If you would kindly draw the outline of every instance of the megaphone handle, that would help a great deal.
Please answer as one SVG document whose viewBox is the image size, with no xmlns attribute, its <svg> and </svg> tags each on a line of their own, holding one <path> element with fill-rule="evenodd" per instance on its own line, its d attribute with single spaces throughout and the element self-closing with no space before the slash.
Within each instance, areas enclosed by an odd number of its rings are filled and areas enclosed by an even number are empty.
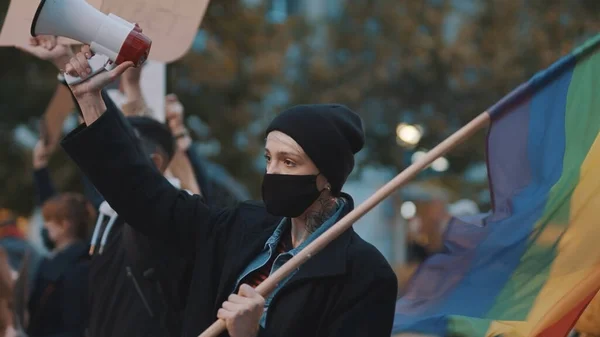
<svg viewBox="0 0 600 337">
<path fill-rule="evenodd" d="M 64 75 L 67 84 L 71 85 L 78 84 L 84 81 L 105 70 L 107 65 L 109 64 L 110 60 L 106 55 L 96 54 L 89 59 L 88 58 L 88 63 L 91 69 L 91 74 L 83 78 L 75 76 L 72 76 L 66 73 Z"/>
</svg>

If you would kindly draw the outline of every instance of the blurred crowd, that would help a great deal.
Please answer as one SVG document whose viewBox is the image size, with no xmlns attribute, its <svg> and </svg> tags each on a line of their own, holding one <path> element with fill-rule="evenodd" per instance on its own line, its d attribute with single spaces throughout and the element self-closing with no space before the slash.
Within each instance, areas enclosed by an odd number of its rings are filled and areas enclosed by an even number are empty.
<svg viewBox="0 0 600 337">
<path fill-rule="evenodd" d="M 157 243 L 142 242 L 143 238 L 123 229 L 115 213 L 85 176 L 81 175 L 83 191 L 58 191 L 54 183 L 48 164 L 57 147 L 46 134 L 50 131 L 42 129 L 37 143 L 32 153 L 33 177 L 36 195 L 32 197 L 43 221 L 38 223 L 35 216 L 28 220 L 17 216 L 5 209 L 0 210 L 0 330 L 7 336 L 84 336 L 88 322 L 90 307 L 88 300 L 88 277 L 94 273 L 101 279 L 106 278 L 104 269 L 95 270 L 89 266 L 92 258 L 100 259 L 102 254 L 107 264 L 123 264 L 122 259 L 136 259 L 144 250 L 153 251 Z M 173 185 L 194 194 L 200 195 L 206 203 L 220 207 L 230 207 L 247 198 L 247 193 L 217 164 L 204 157 L 196 148 L 191 133 L 185 125 L 185 109 L 175 94 L 165 96 L 165 112 L 155 112 L 145 102 L 140 83 L 142 67 L 129 69 L 121 78 L 119 90 L 126 102 L 120 107 L 123 113 L 135 127 L 142 145 L 152 154 L 152 159 Z M 60 70 L 73 54 L 71 47 L 58 44 L 53 36 L 31 40 L 31 46 L 24 48 L 27 52 L 53 64 Z M 158 285 L 166 278 L 175 278 L 169 273 L 185 275 L 185 265 L 176 270 L 171 270 L 154 255 L 144 258 L 148 268 L 133 276 L 151 279 Z M 169 325 L 169 313 L 181 309 L 181 303 L 178 309 L 162 307 L 155 312 L 149 307 L 161 328 L 146 326 L 148 330 L 164 331 Z M 134 280 L 140 283 L 133 287 L 156 293 L 179 291 L 187 286 L 173 284 L 170 289 L 147 290 L 154 287 L 143 284 L 145 280 Z M 143 302 L 154 299 L 154 294 L 143 294 Z M 164 123 L 156 119 L 161 113 L 167 117 Z M 124 253 L 131 247 L 131 256 Z M 140 312 L 133 312 L 126 315 L 134 316 Z M 77 118 L 82 121 L 80 111 Z M 183 298 L 173 295 L 179 301 Z"/>
</svg>

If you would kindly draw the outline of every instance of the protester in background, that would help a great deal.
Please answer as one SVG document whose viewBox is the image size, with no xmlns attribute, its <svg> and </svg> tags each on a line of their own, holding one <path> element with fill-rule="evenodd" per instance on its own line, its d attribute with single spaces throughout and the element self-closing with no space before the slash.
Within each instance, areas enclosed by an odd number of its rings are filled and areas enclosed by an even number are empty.
<svg viewBox="0 0 600 337">
<path fill-rule="evenodd" d="M 113 211 L 107 202 L 103 201 L 99 208 L 101 222 L 96 225 L 97 235 L 93 235 L 91 252 L 93 256 L 90 267 L 89 287 L 90 307 L 89 331 L 92 336 L 149 336 L 160 331 L 161 336 L 177 336 L 181 329 L 182 312 L 184 308 L 191 270 L 188 262 L 176 255 L 166 252 L 162 240 L 150 240 L 145 236 L 138 233 L 129 226 Z M 138 113 L 130 111 L 131 115 L 128 119 L 135 128 L 137 137 L 146 153 L 159 171 L 164 172 L 167 168 L 176 151 L 175 141 L 167 126 L 149 117 L 141 117 Z M 41 139 L 36 145 L 33 152 L 34 180 L 39 202 L 42 203 L 57 194 L 47 169 L 48 159 L 48 150 Z M 54 243 L 48 234 L 48 230 L 44 228 L 41 233 L 45 247 L 50 251 L 54 249 Z M 177 179 L 171 179 L 172 183 L 178 186 Z"/>
<path fill-rule="evenodd" d="M 200 198 L 174 188 L 153 166 L 138 144 L 132 142 L 135 132 L 113 103 L 103 101 L 101 91 L 104 86 L 122 74 L 132 63 L 125 62 L 109 72 L 103 72 L 71 88 L 81 108 L 86 123 L 68 135 L 62 143 L 63 147 L 115 209 L 130 225 L 154 239 L 163 240 L 173 249 L 195 260 L 194 276 L 188 302 L 184 336 L 197 336 L 218 317 L 225 320 L 230 336 L 390 336 L 397 290 L 397 280 L 387 261 L 374 247 L 363 240 L 350 228 L 278 286 L 274 294 L 265 298 L 253 289 L 269 275 L 353 208 L 352 198 L 341 190 L 354 165 L 354 156 L 364 145 L 364 134 L 361 117 L 342 105 L 306 105 L 293 107 L 279 115 L 267 130 L 266 154 L 267 168 L 263 183 L 263 197 L 266 207 L 256 203 L 244 203 L 233 209 L 216 209 L 208 207 Z M 87 76 L 87 56 L 91 51 L 86 45 L 66 67 L 67 73 L 78 76 Z"/>
<path fill-rule="evenodd" d="M 184 122 L 184 110 L 183 106 L 175 94 L 170 94 L 165 97 L 165 115 L 167 124 L 177 144 L 177 149 L 174 159 L 169 166 L 169 171 L 176 176 L 180 178 L 185 185 L 189 187 L 191 191 L 202 196 L 205 202 L 209 203 L 210 201 L 207 194 L 208 178 L 204 165 L 204 160 L 191 150 L 192 138 Z"/>
<path fill-rule="evenodd" d="M 51 198 L 43 204 L 42 210 L 46 232 L 53 248 L 50 256 L 43 260 L 38 271 L 29 303 L 29 321 L 27 332 L 29 336 L 67 336 L 78 337 L 83 336 L 87 325 L 87 286 L 89 266 L 88 247 L 86 242 L 88 237 L 88 231 L 95 216 L 95 211 L 90 202 L 81 195 L 74 193 L 62 193 Z"/>
<path fill-rule="evenodd" d="M 173 134 L 177 136 L 177 141 L 180 146 L 166 175 L 179 180 L 181 187 L 204 197 L 207 203 L 222 207 L 231 207 L 241 201 L 247 200 L 249 195 L 243 186 L 235 181 L 218 165 L 201 156 L 193 147 L 190 135 L 183 122 L 183 109 L 175 113 L 172 107 L 177 105 L 182 106 L 175 96 L 168 94 L 166 112 L 167 120 Z M 127 70 L 123 75 L 120 82 L 120 92 L 125 95 L 126 102 L 121 107 L 125 116 L 153 116 L 154 112 L 148 107 L 143 97 L 140 82 L 142 68 L 133 68 Z M 70 46 L 58 44 L 56 38 L 52 36 L 42 36 L 31 39 L 30 45 L 17 47 L 43 60 L 51 62 L 57 69 L 61 69 L 72 54 L 72 50 Z M 86 197 L 98 208 L 104 199 L 86 177 L 82 176 L 83 183 Z M 102 93 L 105 100 L 110 98 L 104 90 Z M 47 150 L 50 156 L 54 149 L 52 148 Z M 66 85 L 63 78 L 59 76 L 62 84 Z M 189 139 L 188 146 L 183 144 Z M 191 176 L 189 172 L 193 172 L 195 176 Z M 81 123 L 82 118 L 78 116 Z"/>
<path fill-rule="evenodd" d="M 24 233 L 18 224 L 19 220 L 12 212 L 4 209 L 0 211 L 0 245 L 6 254 L 8 259 L 9 266 L 13 275 L 18 276 L 17 282 L 15 283 L 14 288 L 14 327 L 19 333 L 22 333 L 22 325 L 26 323 L 25 317 L 27 304 L 31 289 L 35 281 L 36 273 L 44 256 L 34 248 L 27 239 Z M 19 273 L 25 270 L 25 273 Z"/>
<path fill-rule="evenodd" d="M 91 310 L 89 331 L 92 336 L 147 336 L 157 333 L 163 336 L 177 336 L 181 330 L 181 319 L 190 278 L 191 269 L 186 260 L 163 250 L 163 240 L 151 240 L 136 232 L 129 226 L 113 211 L 109 204 L 100 197 L 98 207 L 100 215 L 96 228 L 97 234 L 92 237 L 90 285 Z M 153 111 L 149 109 L 142 95 L 139 81 L 141 69 L 130 69 L 123 76 L 121 83 L 121 91 L 126 97 L 124 107 L 128 120 L 135 126 L 136 136 L 146 154 L 153 162 L 158 170 L 165 172 L 175 153 L 182 154 L 185 160 L 185 150 L 179 149 L 175 150 L 174 139 L 167 126 L 153 119 Z M 34 152 L 34 161 L 40 164 L 36 165 L 35 178 L 38 193 L 42 199 L 55 193 L 48 171 L 46 150 L 40 141 Z M 170 175 L 169 180 L 174 186 L 200 193 L 193 170 L 185 167 L 186 162 L 182 161 L 179 166 L 191 172 L 191 177 L 182 180 Z M 35 55 L 42 56 L 49 54 L 43 49 L 57 47 L 51 43 L 41 46 L 27 47 L 28 51 Z M 104 89 L 101 95 L 105 101 L 112 101 Z M 89 192 L 96 189 L 90 184 L 86 184 Z"/>
<path fill-rule="evenodd" d="M 14 270 L 18 270 L 20 267 L 24 257 L 28 251 L 32 250 L 31 246 L 27 241 L 24 232 L 19 227 L 17 223 L 17 217 L 10 211 L 6 209 L 0 209 L 0 247 L 3 247 L 8 257 L 10 266 Z"/>
<path fill-rule="evenodd" d="M 214 207 L 226 208 L 227 207 L 234 207 L 240 202 L 250 199 L 250 196 L 246 188 L 238 182 L 221 166 L 211 161 L 197 151 L 189 131 L 184 122 L 184 118 L 185 110 L 183 105 L 175 94 L 168 94 L 165 99 L 167 104 L 166 113 L 166 119 L 171 130 L 176 139 L 179 151 L 176 155 L 185 153 L 193 168 L 198 185 L 201 187 L 201 194 L 207 204 Z M 185 176 L 185 166 L 177 165 L 177 161 L 173 161 L 169 169 L 179 177 Z"/>
<path fill-rule="evenodd" d="M 157 336 L 180 336 L 183 313 L 187 298 L 187 291 L 191 277 L 191 262 L 170 250 L 162 238 L 154 238 L 145 236 L 126 223 L 124 219 L 114 212 L 108 203 L 104 201 L 99 210 L 109 216 L 102 215 L 96 226 L 97 233 L 93 237 L 93 257 L 90 276 L 90 336 L 132 337 Z M 149 117 L 134 116 L 126 118 L 134 128 L 135 135 L 145 156 L 150 159 L 157 171 L 164 173 L 175 153 L 175 142 L 167 126 Z"/>
</svg>

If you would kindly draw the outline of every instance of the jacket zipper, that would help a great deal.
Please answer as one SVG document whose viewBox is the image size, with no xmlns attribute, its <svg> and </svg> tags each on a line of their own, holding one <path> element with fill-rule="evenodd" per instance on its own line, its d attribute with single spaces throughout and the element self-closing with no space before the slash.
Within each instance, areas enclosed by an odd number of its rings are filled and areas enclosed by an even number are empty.
<svg viewBox="0 0 600 337">
<path fill-rule="evenodd" d="M 154 315 L 138 283 L 134 276 L 130 267 L 126 266 L 127 275 L 132 281 L 144 305 L 152 318 Z"/>
</svg>

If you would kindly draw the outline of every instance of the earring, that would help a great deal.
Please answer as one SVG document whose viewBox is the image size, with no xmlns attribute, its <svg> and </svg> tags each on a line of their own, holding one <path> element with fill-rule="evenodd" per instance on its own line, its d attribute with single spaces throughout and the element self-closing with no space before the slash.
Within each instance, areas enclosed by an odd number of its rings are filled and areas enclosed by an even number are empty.
<svg viewBox="0 0 600 337">
<path fill-rule="evenodd" d="M 331 190 L 331 185 L 327 184 L 325 187 L 325 189 L 329 190 L 330 192 Z"/>
</svg>

